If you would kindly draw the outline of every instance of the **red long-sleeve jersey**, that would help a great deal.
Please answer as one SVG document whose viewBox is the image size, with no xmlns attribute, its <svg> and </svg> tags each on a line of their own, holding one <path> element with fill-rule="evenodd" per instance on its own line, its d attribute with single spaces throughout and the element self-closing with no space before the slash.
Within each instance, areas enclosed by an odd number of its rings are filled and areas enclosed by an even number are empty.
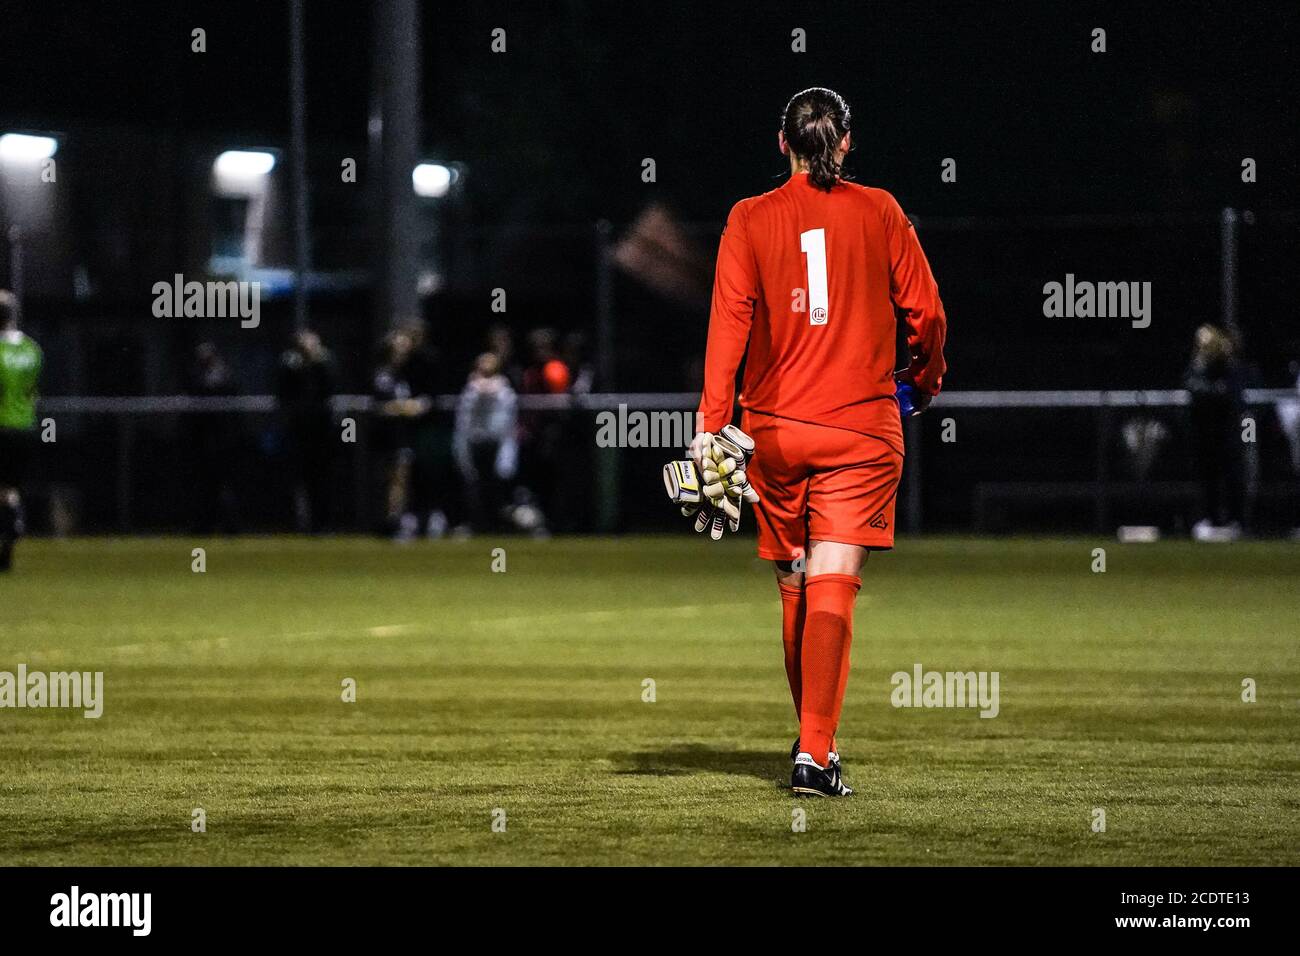
<svg viewBox="0 0 1300 956">
<path fill-rule="evenodd" d="M 739 404 L 749 411 L 844 428 L 883 438 L 902 450 L 901 428 L 893 378 L 897 330 L 896 306 L 906 320 L 911 372 L 920 391 L 937 395 L 946 366 L 942 353 L 947 323 L 937 286 L 912 226 L 893 197 L 884 190 L 842 182 L 829 192 L 815 188 L 802 172 L 777 189 L 735 204 L 729 216 L 718 253 L 708 335 L 704 386 L 699 410 L 702 430 L 716 432 L 732 419 L 736 371 L 749 348 Z"/>
</svg>

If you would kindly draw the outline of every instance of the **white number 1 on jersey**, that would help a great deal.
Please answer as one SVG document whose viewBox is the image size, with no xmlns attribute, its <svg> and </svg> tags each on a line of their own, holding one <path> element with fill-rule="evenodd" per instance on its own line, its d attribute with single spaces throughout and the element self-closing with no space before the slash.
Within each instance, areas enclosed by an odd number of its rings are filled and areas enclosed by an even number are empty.
<svg viewBox="0 0 1300 956">
<path fill-rule="evenodd" d="M 803 232 L 800 236 L 800 248 L 807 256 L 808 299 L 809 321 L 811 325 L 826 325 L 828 318 L 828 288 L 825 241 L 825 229 L 819 228 Z"/>
</svg>

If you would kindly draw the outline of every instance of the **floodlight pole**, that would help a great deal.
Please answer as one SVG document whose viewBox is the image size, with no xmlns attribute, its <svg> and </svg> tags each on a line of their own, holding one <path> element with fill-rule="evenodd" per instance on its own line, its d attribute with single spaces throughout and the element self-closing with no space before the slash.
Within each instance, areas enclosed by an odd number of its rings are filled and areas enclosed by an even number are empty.
<svg viewBox="0 0 1300 956">
<path fill-rule="evenodd" d="M 310 270 L 309 225 L 308 221 L 309 209 L 305 165 L 305 112 L 304 47 L 303 0 L 290 0 L 290 109 L 291 117 L 290 160 L 293 200 L 294 255 L 295 267 L 294 298 L 294 327 L 300 330 L 308 326 L 308 304 L 306 284 Z"/>
<path fill-rule="evenodd" d="M 421 44 L 418 0 L 378 0 L 374 5 L 374 48 L 371 109 L 369 120 L 371 170 L 368 174 L 373 235 L 375 287 L 375 328 L 378 333 L 421 316 L 420 301 L 416 286 L 419 252 L 419 223 L 417 199 L 413 192 L 412 173 L 420 155 Z"/>
<path fill-rule="evenodd" d="M 1239 348 L 1244 340 L 1239 322 L 1239 289 L 1238 274 L 1240 226 L 1243 221 L 1248 225 L 1254 222 L 1253 214 L 1248 210 L 1241 214 L 1234 208 L 1229 207 L 1222 210 L 1220 222 L 1221 256 L 1221 325 Z M 1252 529 L 1259 484 L 1259 445 L 1253 442 L 1243 443 L 1243 455 L 1238 467 L 1242 469 L 1243 499 L 1241 503 L 1243 522 L 1248 532 Z"/>
<path fill-rule="evenodd" d="M 1240 339 L 1240 330 L 1238 322 L 1238 282 L 1237 278 L 1239 225 L 1240 217 L 1233 207 L 1222 209 L 1220 221 L 1221 259 L 1221 325 L 1235 339 Z"/>
<path fill-rule="evenodd" d="M 597 388 L 606 392 L 614 392 L 615 386 L 613 295 L 613 252 L 612 243 L 613 229 L 610 222 L 602 219 L 595 226 L 596 281 L 596 368 Z M 596 453 L 596 530 L 602 533 L 610 533 L 616 530 L 619 522 L 619 481 L 620 463 L 617 451 L 611 448 L 599 448 Z"/>
<path fill-rule="evenodd" d="M 615 391 L 614 374 L 613 274 L 612 224 L 602 219 L 596 223 L 595 235 L 596 257 L 596 298 L 595 305 L 597 330 L 596 345 L 597 387 L 606 392 Z"/>
<path fill-rule="evenodd" d="M 19 321 L 22 319 L 23 289 L 24 284 L 22 246 L 22 234 L 19 226 L 15 224 L 10 226 L 7 235 L 9 246 L 9 290 L 15 298 Z"/>
</svg>

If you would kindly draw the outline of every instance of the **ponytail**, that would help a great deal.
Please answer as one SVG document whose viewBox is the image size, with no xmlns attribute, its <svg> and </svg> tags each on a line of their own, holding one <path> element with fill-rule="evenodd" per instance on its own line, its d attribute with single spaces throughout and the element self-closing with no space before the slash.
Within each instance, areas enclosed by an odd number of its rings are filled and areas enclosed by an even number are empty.
<svg viewBox="0 0 1300 956">
<path fill-rule="evenodd" d="M 797 94 L 789 101 L 783 113 L 781 128 L 789 148 L 807 164 L 810 182 L 819 189 L 830 191 L 843 176 L 840 162 L 836 161 L 835 155 L 840 143 L 850 127 L 850 108 L 840 95 L 831 90 L 823 88 L 810 88 Z"/>
</svg>

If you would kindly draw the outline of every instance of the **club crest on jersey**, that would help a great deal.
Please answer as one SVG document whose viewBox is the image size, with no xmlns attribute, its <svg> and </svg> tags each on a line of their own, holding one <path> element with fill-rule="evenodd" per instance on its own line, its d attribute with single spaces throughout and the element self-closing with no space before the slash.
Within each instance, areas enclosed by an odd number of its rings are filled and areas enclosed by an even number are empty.
<svg viewBox="0 0 1300 956">
<path fill-rule="evenodd" d="M 827 322 L 827 314 L 826 309 L 820 307 L 812 309 L 810 316 L 810 325 L 825 325 Z"/>
</svg>

